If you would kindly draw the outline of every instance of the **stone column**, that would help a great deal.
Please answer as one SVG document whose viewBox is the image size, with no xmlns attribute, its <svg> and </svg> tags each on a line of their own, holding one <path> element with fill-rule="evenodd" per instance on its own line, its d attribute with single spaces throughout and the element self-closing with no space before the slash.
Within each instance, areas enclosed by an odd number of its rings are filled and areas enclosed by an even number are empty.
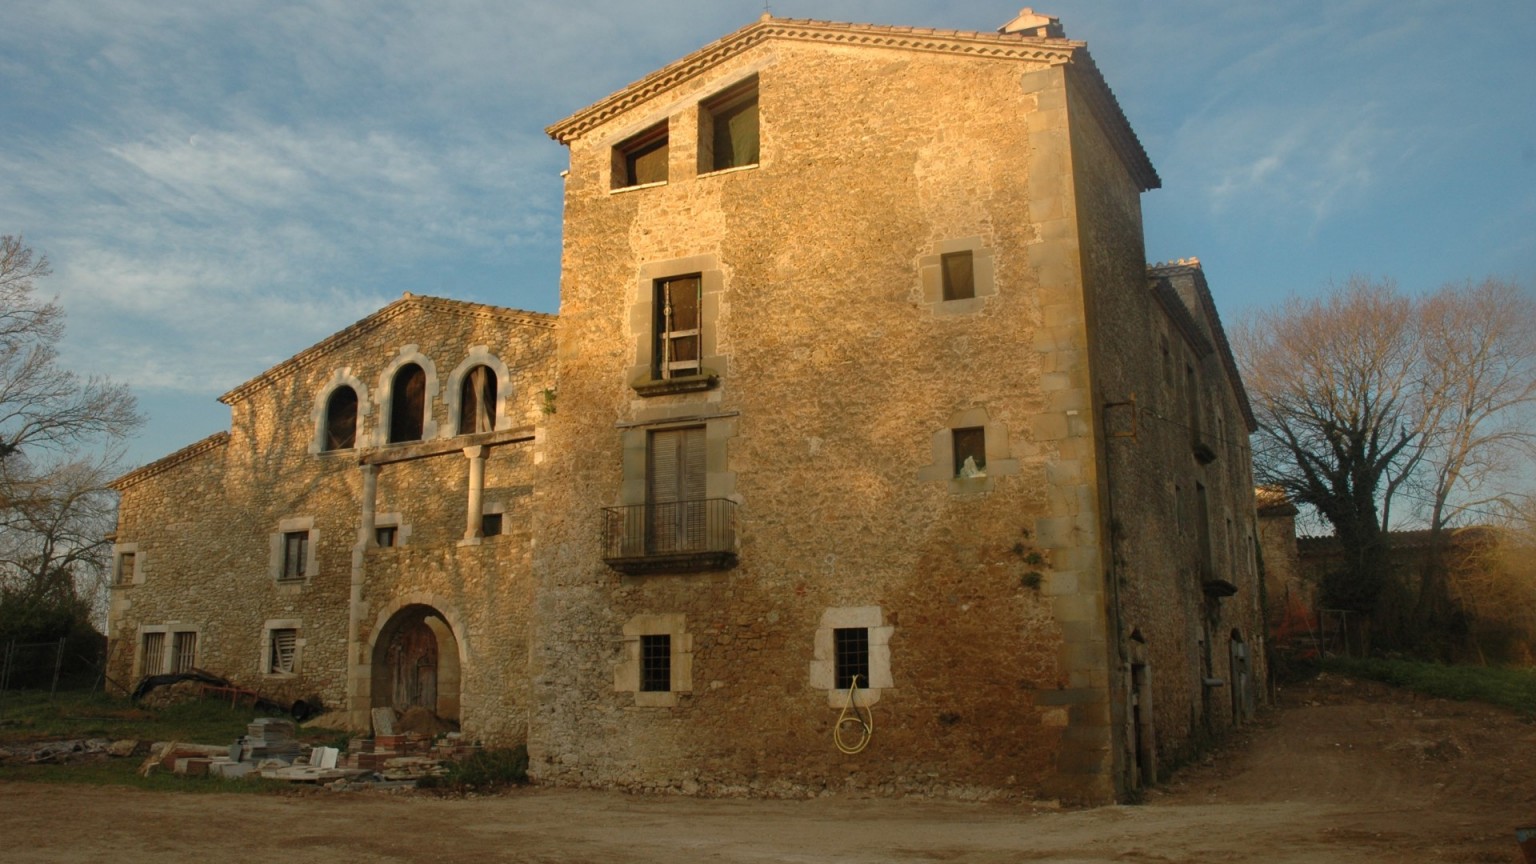
<svg viewBox="0 0 1536 864">
<path fill-rule="evenodd" d="M 365 464 L 359 467 L 362 473 L 362 495 L 360 529 L 360 541 L 363 548 L 373 548 L 377 546 L 376 517 L 376 501 L 378 466 Z"/>
<path fill-rule="evenodd" d="M 362 476 L 362 494 L 359 535 L 353 551 L 349 601 L 348 630 L 348 678 L 347 682 L 349 718 L 352 725 L 367 729 L 370 702 L 371 669 L 366 645 L 361 637 L 362 621 L 365 611 L 363 597 L 366 550 L 377 545 L 375 519 L 378 465 L 362 464 L 360 468 Z"/>
<path fill-rule="evenodd" d="M 465 543 L 477 543 L 483 538 L 482 527 L 482 517 L 485 463 L 485 446 L 465 447 L 463 451 L 469 462 L 468 495 L 466 522 Z"/>
</svg>

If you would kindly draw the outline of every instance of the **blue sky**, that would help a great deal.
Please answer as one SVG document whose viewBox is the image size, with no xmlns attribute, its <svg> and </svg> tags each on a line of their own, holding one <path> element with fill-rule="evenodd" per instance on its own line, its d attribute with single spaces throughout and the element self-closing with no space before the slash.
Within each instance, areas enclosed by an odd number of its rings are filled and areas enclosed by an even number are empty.
<svg viewBox="0 0 1536 864">
<path fill-rule="evenodd" d="M 217 395 L 408 291 L 557 312 L 563 148 L 545 136 L 544 127 L 758 17 L 762 0 L 347 2 L 343 0 L 11 0 L 0 46 L 0 233 L 21 233 L 55 265 L 42 290 L 60 297 L 70 317 L 62 354 L 70 368 L 129 382 L 150 419 L 128 459 L 146 462 L 228 426 Z M 1357 274 L 1392 277 L 1411 292 L 1492 274 L 1536 287 L 1536 4 L 1528 0 L 1479 0 L 1454 6 L 1417 0 L 1250 3 L 1227 0 L 1041 0 L 1035 7 L 1061 18 L 1069 37 L 1086 41 L 1164 181 L 1143 198 L 1149 260 L 1200 256 L 1226 319 Z M 773 0 L 775 16 L 990 31 L 1018 13 L 1014 3 L 961 0 Z"/>
</svg>

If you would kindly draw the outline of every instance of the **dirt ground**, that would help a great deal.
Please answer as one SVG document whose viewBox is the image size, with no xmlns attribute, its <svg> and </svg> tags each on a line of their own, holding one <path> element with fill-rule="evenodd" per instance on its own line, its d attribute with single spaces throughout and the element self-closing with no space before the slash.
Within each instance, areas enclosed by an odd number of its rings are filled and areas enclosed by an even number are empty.
<svg viewBox="0 0 1536 864">
<path fill-rule="evenodd" d="M 805 801 L 706 800 L 536 788 L 472 800 L 322 791 L 299 796 L 186 795 L 62 785 L 0 783 L 0 860 L 8 862 L 274 862 L 289 864 L 363 862 L 876 862 L 1224 862 L 1521 862 L 1512 834 L 1517 826 L 1536 825 L 1536 725 L 1486 706 L 1415 697 L 1380 685 L 1330 677 L 1283 693 L 1281 707 L 1202 763 L 1184 768 L 1142 804 L 1072 812 L 1016 805 L 840 798 Z"/>
</svg>

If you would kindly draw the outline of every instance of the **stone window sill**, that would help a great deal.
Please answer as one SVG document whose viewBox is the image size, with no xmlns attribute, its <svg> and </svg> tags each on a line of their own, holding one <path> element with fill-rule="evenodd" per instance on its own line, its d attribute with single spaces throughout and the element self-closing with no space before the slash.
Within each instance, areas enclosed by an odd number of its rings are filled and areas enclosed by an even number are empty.
<svg viewBox="0 0 1536 864">
<path fill-rule="evenodd" d="M 680 376 L 667 379 L 655 379 L 647 378 L 633 383 L 632 387 L 642 398 L 708 390 L 718 386 L 719 376 L 711 371 L 705 370 L 697 375 Z"/>
</svg>

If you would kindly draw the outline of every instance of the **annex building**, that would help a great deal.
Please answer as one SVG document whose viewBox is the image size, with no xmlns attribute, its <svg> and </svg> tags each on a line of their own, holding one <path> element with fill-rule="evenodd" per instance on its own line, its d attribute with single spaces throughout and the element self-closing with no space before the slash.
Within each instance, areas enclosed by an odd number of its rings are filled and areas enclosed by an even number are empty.
<svg viewBox="0 0 1536 864">
<path fill-rule="evenodd" d="M 1160 181 L 1083 43 L 1066 39 L 1057 20 L 1026 11 L 996 33 L 956 32 L 764 17 L 549 127 L 569 151 L 559 316 L 409 295 L 225 394 L 232 428 L 116 480 L 121 502 L 110 626 L 114 679 L 198 666 L 289 699 L 315 693 L 365 729 L 372 707 L 424 705 L 484 742 L 526 743 L 538 782 L 707 794 L 803 795 L 842 790 L 1111 802 L 1156 779 L 1157 767 L 1249 715 L 1261 695 L 1263 626 L 1245 396 L 1198 260 L 1146 265 L 1139 196 Z"/>
</svg>

